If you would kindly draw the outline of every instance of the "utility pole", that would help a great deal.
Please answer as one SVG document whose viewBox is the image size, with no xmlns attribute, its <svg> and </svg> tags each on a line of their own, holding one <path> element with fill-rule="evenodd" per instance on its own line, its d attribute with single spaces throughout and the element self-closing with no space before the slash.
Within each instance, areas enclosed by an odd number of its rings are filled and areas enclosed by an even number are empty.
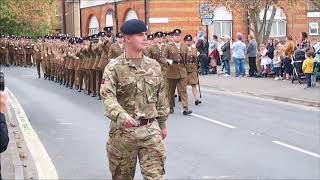
<svg viewBox="0 0 320 180">
<path fill-rule="evenodd" d="M 66 9 L 65 0 L 61 0 L 62 4 L 62 11 L 63 25 L 63 34 L 66 34 L 66 18 L 65 13 L 66 15 Z"/>
</svg>

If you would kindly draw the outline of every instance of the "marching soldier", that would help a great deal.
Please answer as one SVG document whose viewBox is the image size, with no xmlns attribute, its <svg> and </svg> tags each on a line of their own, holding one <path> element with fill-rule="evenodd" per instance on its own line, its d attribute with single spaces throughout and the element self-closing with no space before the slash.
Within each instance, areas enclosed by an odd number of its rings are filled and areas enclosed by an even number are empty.
<svg viewBox="0 0 320 180">
<path fill-rule="evenodd" d="M 164 81 L 161 72 L 161 66 L 154 60 L 144 56 L 142 52 L 146 46 L 146 34 L 147 28 L 143 22 L 139 20 L 133 19 L 124 23 L 121 28 L 126 44 L 124 54 L 109 62 L 104 72 L 103 78 L 104 82 L 101 86 L 101 94 L 103 99 L 105 115 L 111 119 L 109 138 L 107 145 L 107 151 L 109 162 L 109 167 L 112 175 L 112 179 L 118 180 L 122 179 L 131 180 L 134 178 L 137 161 L 138 157 L 141 166 L 142 176 L 146 179 L 160 180 L 165 173 L 164 166 L 166 158 L 165 146 L 163 140 L 167 135 L 166 121 L 169 111 L 167 101 L 165 97 Z"/>
<path fill-rule="evenodd" d="M 187 64 L 186 65 L 187 72 L 188 76 L 188 86 L 189 84 L 192 88 L 192 93 L 195 101 L 195 105 L 197 105 L 201 104 L 201 102 L 198 97 L 198 94 L 197 85 L 199 81 L 198 81 L 197 62 L 197 49 L 191 45 L 193 45 L 193 39 L 191 35 L 186 35 L 184 38 L 184 42 L 185 42 L 187 46 L 184 47 L 187 48 L 183 51 L 186 53 L 184 57 Z"/>
<path fill-rule="evenodd" d="M 168 80 L 169 92 L 169 97 L 170 113 L 174 113 L 175 101 L 175 91 L 177 87 L 178 91 L 178 92 L 181 97 L 181 101 L 183 108 L 183 115 L 188 115 L 192 113 L 192 112 L 188 107 L 188 103 L 187 84 L 188 78 L 187 74 L 186 63 L 182 57 L 184 52 L 180 51 L 184 49 L 186 45 L 180 43 L 180 38 L 181 30 L 176 28 L 173 32 L 173 38 L 174 42 L 167 45 L 165 49 L 163 50 L 162 55 L 163 61 L 167 61 L 169 65 L 166 72 L 166 76 Z"/>
<path fill-rule="evenodd" d="M 122 33 L 117 33 L 116 36 L 116 42 L 111 45 L 108 53 L 108 58 L 110 59 L 114 59 L 120 56 L 123 52 L 124 45 L 123 41 L 123 37 Z"/>
<path fill-rule="evenodd" d="M 33 55 L 33 48 L 34 44 L 32 44 L 31 39 L 31 37 L 28 37 L 25 47 L 24 46 L 26 53 L 26 58 L 25 67 L 30 66 L 30 67 L 32 66 L 32 62 L 31 58 Z"/>
<path fill-rule="evenodd" d="M 43 57 L 43 46 L 41 40 L 40 36 L 39 38 L 38 36 L 37 42 L 33 47 L 34 53 L 33 58 L 36 64 L 37 74 L 38 74 L 38 78 L 41 78 L 41 75 L 40 68 Z"/>
<path fill-rule="evenodd" d="M 99 49 L 99 56 L 96 57 L 98 57 L 96 67 L 95 66 L 96 72 L 96 92 L 98 96 L 98 99 L 101 100 L 100 88 L 101 86 L 103 71 L 106 65 L 102 64 L 104 62 L 100 62 L 103 60 L 102 56 L 104 52 L 108 53 L 109 48 L 111 44 L 111 40 L 107 37 L 105 39 L 105 34 L 103 33 L 101 33 L 102 38 L 100 38 L 100 44 L 98 45 Z"/>
<path fill-rule="evenodd" d="M 8 53 L 9 53 L 8 46 L 7 38 L 4 36 L 3 35 L 0 39 L 0 65 L 7 66 L 9 66 Z"/>
</svg>

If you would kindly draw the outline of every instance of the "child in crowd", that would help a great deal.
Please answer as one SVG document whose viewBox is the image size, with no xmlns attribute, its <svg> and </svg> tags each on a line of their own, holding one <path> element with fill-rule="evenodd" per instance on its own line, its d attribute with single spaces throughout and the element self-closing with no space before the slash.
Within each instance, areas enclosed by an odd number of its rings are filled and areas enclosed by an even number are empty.
<svg viewBox="0 0 320 180">
<path fill-rule="evenodd" d="M 260 48 L 260 50 L 259 54 L 260 52 L 261 59 L 260 66 L 261 64 L 260 76 L 261 78 L 264 74 L 265 77 L 268 75 L 270 62 L 271 60 L 268 56 L 268 50 L 267 50 L 265 45 L 263 44 L 261 44 L 259 50 Z"/>
<path fill-rule="evenodd" d="M 303 61 L 302 69 L 304 74 L 306 75 L 307 85 L 308 86 L 304 89 L 311 88 L 311 76 L 313 76 L 314 66 L 315 60 L 313 58 L 313 52 L 312 50 L 308 50 L 307 52 L 306 50 L 306 60 Z"/>
<path fill-rule="evenodd" d="M 274 55 L 273 64 L 273 69 L 276 75 L 275 80 L 281 80 L 282 78 L 280 73 L 282 60 L 280 54 L 281 53 L 277 50 L 276 50 Z"/>
</svg>

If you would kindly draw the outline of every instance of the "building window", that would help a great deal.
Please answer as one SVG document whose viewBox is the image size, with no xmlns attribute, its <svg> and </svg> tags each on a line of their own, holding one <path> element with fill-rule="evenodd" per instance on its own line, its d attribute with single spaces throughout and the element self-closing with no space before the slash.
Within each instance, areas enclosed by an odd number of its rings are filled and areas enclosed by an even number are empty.
<svg viewBox="0 0 320 180">
<path fill-rule="evenodd" d="M 276 15 L 275 13 L 274 19 L 272 22 L 271 30 L 270 33 L 270 37 L 285 37 L 286 35 L 286 17 L 282 9 L 281 8 L 277 8 L 276 11 Z M 266 17 L 266 21 L 267 19 L 266 26 L 270 20 L 273 7 L 270 7 L 267 12 Z M 262 22 L 264 14 L 264 10 L 263 8 L 260 12 L 260 18 L 261 22 Z M 259 25 L 259 29 L 260 27 L 262 25 Z"/>
<path fill-rule="evenodd" d="M 232 21 L 214 21 L 214 34 L 218 36 L 219 37 L 224 37 L 222 36 L 229 35 L 227 36 L 231 37 L 232 31 Z"/>
<path fill-rule="evenodd" d="M 310 23 L 309 24 L 309 34 L 312 35 L 319 35 L 319 24 L 316 22 L 312 22 Z"/>
<path fill-rule="evenodd" d="M 232 37 L 232 15 L 230 11 L 224 6 L 219 6 L 215 8 L 214 13 L 213 20 L 213 24 L 209 26 L 209 31 L 211 38 L 212 36 L 213 35 L 217 35 L 218 37 L 222 37 L 226 35 Z"/>
<path fill-rule="evenodd" d="M 108 9 L 106 15 L 106 27 L 112 27 L 113 25 L 113 10 L 112 9 Z"/>
<path fill-rule="evenodd" d="M 126 16 L 126 20 L 124 21 L 127 21 L 133 19 L 138 19 L 138 17 L 135 11 L 131 9 L 131 10 L 128 11 Z"/>
<path fill-rule="evenodd" d="M 89 24 L 89 35 L 91 35 L 99 33 L 99 23 L 96 17 L 94 16 L 93 15 L 90 19 Z"/>
</svg>

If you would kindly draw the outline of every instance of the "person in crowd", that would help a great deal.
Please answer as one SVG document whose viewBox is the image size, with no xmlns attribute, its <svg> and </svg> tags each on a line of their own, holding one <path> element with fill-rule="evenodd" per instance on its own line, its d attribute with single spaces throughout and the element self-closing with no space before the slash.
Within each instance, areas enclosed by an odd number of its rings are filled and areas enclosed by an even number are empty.
<svg viewBox="0 0 320 180">
<path fill-rule="evenodd" d="M 275 79 L 276 80 L 280 80 L 281 78 L 280 70 L 281 70 L 282 59 L 279 51 L 277 50 L 275 50 L 274 53 L 273 68 L 274 71 L 276 76 Z"/>
<path fill-rule="evenodd" d="M 310 49 L 309 48 L 306 52 L 306 60 L 303 61 L 302 69 L 304 74 L 306 75 L 307 85 L 307 87 L 305 89 L 311 88 L 311 76 L 313 76 L 314 69 L 314 65 L 315 61 L 313 58 L 313 51 Z"/>
<path fill-rule="evenodd" d="M 204 36 L 205 38 L 205 32 L 204 34 L 203 28 L 201 25 L 198 29 L 197 34 L 196 32 L 197 39 L 200 39 L 205 40 Z"/>
<path fill-rule="evenodd" d="M 250 34 L 248 37 L 249 41 L 247 49 L 247 54 L 249 61 L 249 77 L 254 77 L 257 72 L 256 57 L 257 59 L 257 43 L 254 37 L 254 35 Z"/>
<path fill-rule="evenodd" d="M 222 61 L 224 65 L 226 72 L 227 73 L 223 76 L 227 76 L 227 77 L 231 75 L 230 72 L 230 62 L 231 58 L 230 49 L 230 38 L 227 34 L 224 38 L 224 43 L 222 47 L 221 46 L 222 56 Z"/>
<path fill-rule="evenodd" d="M 206 43 L 204 40 L 200 39 L 199 39 L 196 45 L 197 51 L 199 52 L 198 61 L 200 65 L 200 75 L 207 75 L 209 72 L 208 66 L 209 62 L 208 57 L 208 53 Z"/>
<path fill-rule="evenodd" d="M 222 59 L 223 52 L 222 50 L 222 46 L 223 46 L 225 42 L 225 38 L 223 37 L 219 37 L 218 40 L 219 44 L 218 48 L 219 56 L 219 63 L 216 64 L 219 66 L 221 65 L 222 66 L 221 69 L 221 73 L 223 73 L 225 69 L 225 65 L 222 61 L 221 63 Z"/>
<path fill-rule="evenodd" d="M 217 35 L 213 35 L 213 39 L 211 43 L 209 45 L 209 56 L 211 60 L 210 61 L 210 66 L 212 69 L 213 74 L 216 74 L 217 72 L 217 61 L 221 59 L 218 58 L 220 58 L 218 50 L 219 44 L 218 40 L 218 36 Z"/>
<path fill-rule="evenodd" d="M 283 61 L 284 73 L 284 80 L 289 80 L 290 76 L 292 73 L 292 66 L 291 64 L 293 56 L 294 50 L 294 44 L 293 39 L 291 35 L 289 35 L 288 34 L 286 43 L 284 47 L 284 52 L 285 56 Z"/>
<path fill-rule="evenodd" d="M 315 57 L 314 58 L 315 62 L 314 73 L 314 77 L 313 75 L 311 79 L 312 83 L 311 81 L 311 86 L 314 87 L 316 86 L 316 79 L 320 77 L 319 68 L 320 70 L 320 41 L 318 42 L 314 45 L 313 46 L 314 53 Z"/>
<path fill-rule="evenodd" d="M 274 42 L 273 38 L 269 37 L 268 39 L 268 43 L 266 48 L 268 51 L 268 53 L 267 54 L 271 61 L 270 64 L 270 70 L 273 70 L 273 66 L 274 52 L 275 48 L 274 46 Z"/>
<path fill-rule="evenodd" d="M 279 51 L 278 52 L 281 59 L 281 65 L 279 75 L 280 73 L 279 79 L 282 80 L 283 78 L 283 74 L 284 70 L 283 65 L 283 60 L 285 56 L 284 53 L 284 47 L 280 42 L 278 38 L 274 39 L 274 41 L 275 51 Z"/>
<path fill-rule="evenodd" d="M 308 34 L 306 32 L 302 32 L 301 35 L 301 43 L 300 43 L 296 46 L 299 46 L 296 48 L 300 49 L 305 50 L 310 48 L 311 47 L 310 45 L 310 41 L 308 39 Z"/>
<path fill-rule="evenodd" d="M 260 73 L 260 77 L 265 76 L 266 78 L 269 72 L 270 59 L 268 55 L 268 51 L 265 45 L 264 44 L 260 44 L 259 50 L 261 61 L 260 63 L 261 67 Z"/>
<path fill-rule="evenodd" d="M 239 77 L 241 73 L 242 77 L 245 77 L 245 62 L 246 46 L 244 42 L 243 44 L 243 36 L 241 33 L 237 33 L 237 37 L 236 35 L 237 41 L 232 44 L 231 48 L 235 65 L 235 77 Z"/>
</svg>

